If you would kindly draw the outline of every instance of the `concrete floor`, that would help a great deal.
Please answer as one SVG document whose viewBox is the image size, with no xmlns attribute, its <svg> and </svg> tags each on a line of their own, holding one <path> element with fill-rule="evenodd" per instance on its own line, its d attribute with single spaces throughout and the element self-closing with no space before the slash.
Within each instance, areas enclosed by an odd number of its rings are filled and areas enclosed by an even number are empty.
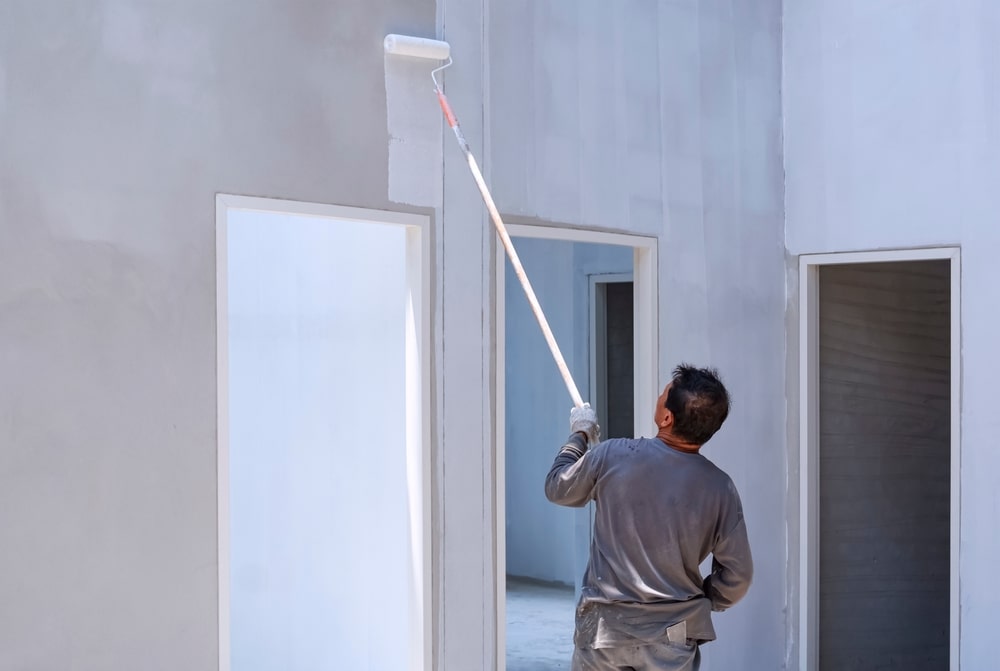
<svg viewBox="0 0 1000 671">
<path fill-rule="evenodd" d="M 567 671 L 572 657 L 575 605 L 575 594 L 573 588 L 539 583 L 508 577 L 506 595 L 506 671 Z"/>
</svg>

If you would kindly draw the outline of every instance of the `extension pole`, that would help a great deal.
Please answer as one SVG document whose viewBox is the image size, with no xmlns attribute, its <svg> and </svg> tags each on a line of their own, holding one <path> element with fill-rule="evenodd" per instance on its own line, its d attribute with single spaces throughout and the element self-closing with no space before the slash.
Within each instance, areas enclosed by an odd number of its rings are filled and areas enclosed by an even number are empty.
<svg viewBox="0 0 1000 671">
<path fill-rule="evenodd" d="M 462 150 L 465 155 L 470 169 L 492 220 L 543 334 L 569 393 L 576 407 L 582 407 L 584 403 L 538 301 L 504 224 L 482 175 L 480 169 L 468 143 L 446 98 L 435 80 L 435 90 L 446 121 L 453 131 Z"/>
<path fill-rule="evenodd" d="M 419 37 L 391 34 L 384 38 L 384 53 L 396 56 L 443 61 L 448 62 L 432 71 L 431 76 L 439 102 L 445 117 L 466 157 L 470 169 L 495 227 L 520 282 L 571 397 L 576 407 L 582 407 L 584 403 L 570 373 L 513 245 L 509 235 L 484 180 L 479 167 L 465 138 L 436 77 L 437 73 L 452 65 L 450 46 L 447 42 Z"/>
</svg>

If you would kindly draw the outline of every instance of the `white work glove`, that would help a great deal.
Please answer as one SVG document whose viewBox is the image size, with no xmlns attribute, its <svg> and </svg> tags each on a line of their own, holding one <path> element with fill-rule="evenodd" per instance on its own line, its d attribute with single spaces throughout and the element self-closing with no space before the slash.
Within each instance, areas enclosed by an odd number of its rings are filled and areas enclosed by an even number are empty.
<svg viewBox="0 0 1000 671">
<path fill-rule="evenodd" d="M 595 411 L 591 408 L 589 403 L 585 403 L 582 407 L 574 407 L 570 413 L 570 427 L 571 433 L 581 432 L 587 435 L 589 445 L 593 445 L 600 442 L 600 428 L 597 422 L 597 416 Z"/>
</svg>

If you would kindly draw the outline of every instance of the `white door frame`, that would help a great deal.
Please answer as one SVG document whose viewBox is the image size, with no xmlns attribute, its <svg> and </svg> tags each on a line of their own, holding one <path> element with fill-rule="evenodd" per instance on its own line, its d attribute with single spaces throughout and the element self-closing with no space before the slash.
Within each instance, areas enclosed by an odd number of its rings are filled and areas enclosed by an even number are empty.
<svg viewBox="0 0 1000 671">
<path fill-rule="evenodd" d="M 819 663 L 819 460 L 818 456 L 819 438 L 819 270 L 822 266 L 833 265 L 931 260 L 949 260 L 951 265 L 951 391 L 951 411 L 950 634 L 950 669 L 959 670 L 960 603 L 959 582 L 960 511 L 961 401 L 961 286 L 960 249 L 956 247 L 927 248 L 801 255 L 799 259 L 799 382 L 800 536 L 800 586 L 799 611 L 800 671 L 815 671 Z"/>
<path fill-rule="evenodd" d="M 410 538 L 411 582 L 408 647 L 410 671 L 432 668 L 433 606 L 432 602 L 430 413 L 430 321 L 428 317 L 430 292 L 429 269 L 430 252 L 429 217 L 424 215 L 256 197 L 218 194 L 216 198 L 217 397 L 218 553 L 218 605 L 219 671 L 231 671 L 230 612 L 230 541 L 228 297 L 228 218 L 231 211 L 251 211 L 404 227 L 406 231 L 406 263 L 407 299 L 405 352 L 406 368 L 406 463 Z"/>
<path fill-rule="evenodd" d="M 658 356 L 657 267 L 657 237 L 566 228 L 544 225 L 506 224 L 508 232 L 512 238 L 536 238 L 586 243 L 624 246 L 633 248 L 634 361 L 634 400 L 637 408 L 652 409 L 659 394 L 657 387 Z M 496 317 L 495 321 L 496 365 L 494 397 L 496 412 L 495 430 L 496 444 L 494 466 L 495 556 L 493 584 L 496 596 L 496 669 L 506 669 L 506 613 L 505 584 L 506 580 L 505 419 L 505 250 L 497 244 L 496 261 Z M 635 430 L 637 436 L 654 430 L 651 412 L 635 412 Z"/>
</svg>

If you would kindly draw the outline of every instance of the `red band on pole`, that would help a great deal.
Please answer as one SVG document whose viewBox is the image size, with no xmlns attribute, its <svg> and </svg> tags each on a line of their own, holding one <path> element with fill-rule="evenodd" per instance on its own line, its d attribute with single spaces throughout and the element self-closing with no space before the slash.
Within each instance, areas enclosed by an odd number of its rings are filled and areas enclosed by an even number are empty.
<svg viewBox="0 0 1000 671">
<path fill-rule="evenodd" d="M 437 91 L 438 99 L 447 122 L 451 128 L 455 128 L 457 124 L 457 121 L 444 94 L 440 91 Z"/>
</svg>

